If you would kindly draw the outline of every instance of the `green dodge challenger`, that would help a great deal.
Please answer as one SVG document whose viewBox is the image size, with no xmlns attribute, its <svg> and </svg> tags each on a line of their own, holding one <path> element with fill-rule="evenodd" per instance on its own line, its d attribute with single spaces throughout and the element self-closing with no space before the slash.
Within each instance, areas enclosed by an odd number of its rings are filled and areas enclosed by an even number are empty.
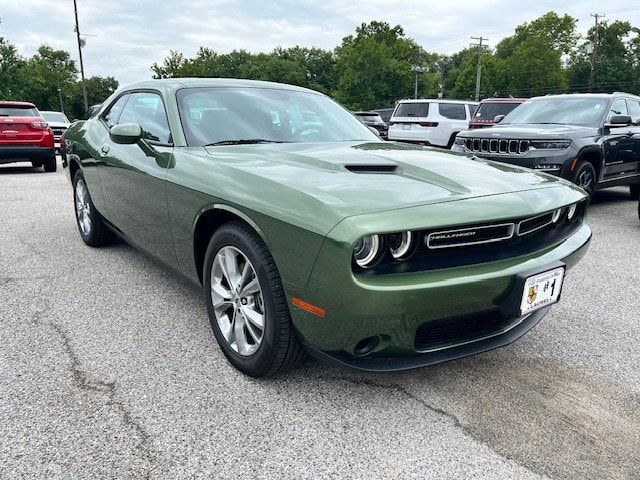
<svg viewBox="0 0 640 480">
<path fill-rule="evenodd" d="M 210 321 L 221 350 L 234 366 L 250 376 L 269 376 L 293 367 L 306 352 L 333 364 L 371 371 L 392 371 L 429 365 L 506 345 L 530 330 L 560 298 L 565 272 L 584 255 L 592 233 L 583 220 L 588 201 L 584 191 L 564 180 L 522 168 L 416 146 L 384 142 L 346 110 L 322 94 L 302 88 L 274 83 L 225 79 L 172 79 L 144 82 L 118 90 L 86 121 L 74 123 L 64 136 L 63 164 L 72 182 L 78 228 L 84 243 L 97 248 L 121 237 L 203 286 Z"/>
</svg>

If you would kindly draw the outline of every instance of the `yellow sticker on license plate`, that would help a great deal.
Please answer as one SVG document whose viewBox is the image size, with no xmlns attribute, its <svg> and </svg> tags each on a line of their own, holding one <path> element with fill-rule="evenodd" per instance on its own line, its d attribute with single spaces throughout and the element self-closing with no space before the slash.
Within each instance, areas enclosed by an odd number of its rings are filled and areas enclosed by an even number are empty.
<svg viewBox="0 0 640 480">
<path fill-rule="evenodd" d="M 555 269 L 528 277 L 525 282 L 523 294 L 520 308 L 522 316 L 544 307 L 556 303 L 560 295 L 565 271 L 563 266 Z"/>
</svg>

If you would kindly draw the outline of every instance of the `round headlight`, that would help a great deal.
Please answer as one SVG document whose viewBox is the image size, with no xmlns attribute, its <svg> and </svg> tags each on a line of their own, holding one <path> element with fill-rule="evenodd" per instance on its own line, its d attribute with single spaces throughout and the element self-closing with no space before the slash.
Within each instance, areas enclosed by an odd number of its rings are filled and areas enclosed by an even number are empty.
<svg viewBox="0 0 640 480">
<path fill-rule="evenodd" d="M 574 204 L 569 207 L 567 217 L 570 221 L 574 220 L 577 212 L 577 204 Z"/>
<path fill-rule="evenodd" d="M 388 236 L 389 246 L 390 252 L 394 259 L 400 259 L 406 256 L 410 249 L 412 242 L 412 234 L 409 230 L 405 232 L 400 232 L 391 234 Z"/>
<path fill-rule="evenodd" d="M 555 209 L 552 215 L 552 222 L 557 224 L 560 219 L 562 213 L 562 209 Z"/>
<path fill-rule="evenodd" d="M 380 250 L 380 239 L 379 235 L 372 235 L 361 238 L 356 245 L 354 249 L 354 257 L 357 265 L 363 268 L 370 266 L 377 257 Z"/>
</svg>

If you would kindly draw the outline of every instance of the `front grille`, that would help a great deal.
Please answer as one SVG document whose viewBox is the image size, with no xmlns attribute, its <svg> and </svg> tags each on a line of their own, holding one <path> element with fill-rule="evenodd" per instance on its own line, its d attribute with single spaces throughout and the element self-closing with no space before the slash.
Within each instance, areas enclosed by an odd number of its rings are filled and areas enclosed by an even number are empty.
<svg viewBox="0 0 640 480">
<path fill-rule="evenodd" d="M 429 233 L 426 237 L 426 244 L 428 248 L 445 248 L 467 246 L 495 242 L 512 238 L 515 228 L 515 223 L 504 223 L 506 224 L 476 226 L 465 228 L 440 231 Z"/>
<path fill-rule="evenodd" d="M 519 155 L 524 154 L 529 150 L 530 142 L 529 140 L 510 139 L 512 140 L 502 139 L 470 138 L 464 138 L 464 145 L 466 150 L 475 153 L 504 154 Z"/>
<path fill-rule="evenodd" d="M 66 128 L 60 127 L 52 127 L 52 132 L 53 130 L 54 135 L 59 136 L 64 134 L 66 130 Z"/>
<path fill-rule="evenodd" d="M 553 220 L 553 213 L 549 213 L 541 215 L 525 220 L 521 221 L 518 225 L 517 232 L 518 235 L 524 235 L 535 231 L 543 228 L 551 224 Z"/>
<path fill-rule="evenodd" d="M 498 333 L 508 325 L 509 319 L 505 318 L 498 308 L 479 312 L 427 322 L 417 328 L 414 341 L 414 347 L 418 350 L 428 350 L 454 344 L 470 341 Z"/>
</svg>

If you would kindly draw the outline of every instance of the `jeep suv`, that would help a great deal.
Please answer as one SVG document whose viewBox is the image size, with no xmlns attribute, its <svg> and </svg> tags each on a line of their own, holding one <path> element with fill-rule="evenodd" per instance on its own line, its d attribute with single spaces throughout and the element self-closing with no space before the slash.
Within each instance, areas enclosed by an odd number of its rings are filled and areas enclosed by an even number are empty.
<svg viewBox="0 0 640 480">
<path fill-rule="evenodd" d="M 51 111 L 41 111 L 42 116 L 52 129 L 54 135 L 55 147 L 56 153 L 60 153 L 61 149 L 60 141 L 70 124 L 69 120 L 63 112 Z"/>
<path fill-rule="evenodd" d="M 56 160 L 54 150 L 54 134 L 34 104 L 26 102 L 0 101 L 0 164 L 26 161 L 30 161 L 34 167 L 44 166 L 45 172 L 56 172 Z"/>
<path fill-rule="evenodd" d="M 457 133 L 469 129 L 469 122 L 479 103 L 465 101 L 449 100 L 415 99 L 417 100 L 402 100 L 398 102 L 389 123 L 388 139 L 451 148 Z"/>
<path fill-rule="evenodd" d="M 591 194 L 598 189 L 621 185 L 630 185 L 631 196 L 637 198 L 640 188 L 640 97 L 629 94 L 616 92 L 612 94 L 572 94 L 538 97 L 527 100 L 503 118 L 497 117 L 498 124 L 490 128 L 460 132 L 451 150 L 469 153 L 488 159 L 522 166 L 550 173 L 571 180 Z"/>
</svg>

